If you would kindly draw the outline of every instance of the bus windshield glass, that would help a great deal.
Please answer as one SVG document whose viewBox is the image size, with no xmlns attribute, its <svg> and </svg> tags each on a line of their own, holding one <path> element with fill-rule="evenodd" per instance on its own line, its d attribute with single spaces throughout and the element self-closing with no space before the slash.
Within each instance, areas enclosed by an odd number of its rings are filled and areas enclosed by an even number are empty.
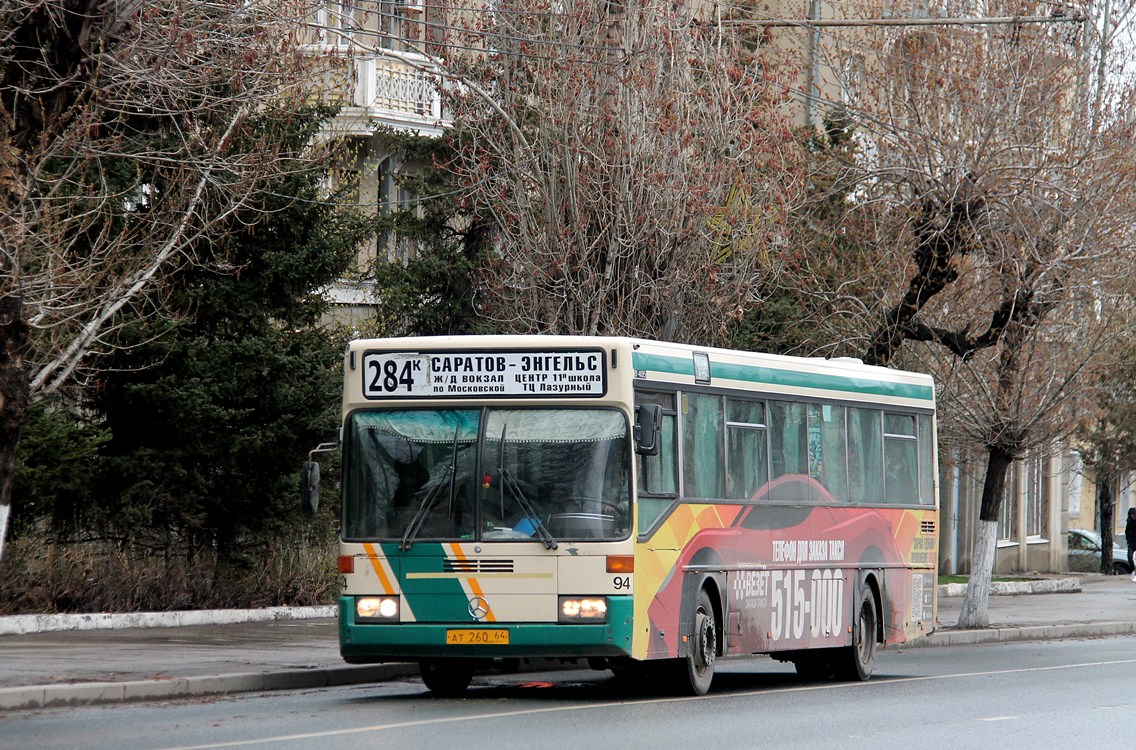
<svg viewBox="0 0 1136 750">
<path fill-rule="evenodd" d="M 628 537 L 631 516 L 629 431 L 626 418 L 619 410 L 594 408 L 487 408 L 442 410 L 357 411 L 349 416 L 343 438 L 347 469 L 344 478 L 343 538 L 359 540 L 398 541 L 405 550 L 420 541 L 468 540 L 536 542 L 552 549 L 559 540 L 616 540 Z"/>
</svg>

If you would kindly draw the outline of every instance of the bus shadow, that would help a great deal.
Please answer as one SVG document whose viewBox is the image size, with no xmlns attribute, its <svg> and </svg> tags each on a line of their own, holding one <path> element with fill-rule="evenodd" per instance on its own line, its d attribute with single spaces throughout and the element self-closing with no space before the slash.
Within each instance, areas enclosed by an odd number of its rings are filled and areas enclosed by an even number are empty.
<svg viewBox="0 0 1136 750">
<path fill-rule="evenodd" d="M 465 693 L 456 697 L 436 697 L 423 685 L 412 680 L 406 681 L 412 692 L 395 695 L 381 695 L 353 698 L 350 702 L 369 703 L 403 703 L 428 701 L 487 701 L 522 700 L 553 703 L 582 703 L 644 701 L 693 697 L 657 679 L 637 679 L 613 676 L 603 672 L 588 672 L 580 670 L 549 673 L 478 676 Z M 828 689 L 855 684 L 827 678 L 804 678 L 791 671 L 726 671 L 716 674 L 709 698 L 734 694 L 791 689 Z M 876 675 L 868 683 L 888 682 L 903 679 L 903 675 Z"/>
</svg>

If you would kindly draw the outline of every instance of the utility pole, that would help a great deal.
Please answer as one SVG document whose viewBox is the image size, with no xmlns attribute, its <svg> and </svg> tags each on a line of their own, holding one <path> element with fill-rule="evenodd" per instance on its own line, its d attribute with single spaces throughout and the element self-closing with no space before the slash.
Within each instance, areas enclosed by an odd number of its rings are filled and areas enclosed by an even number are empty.
<svg viewBox="0 0 1136 750">
<path fill-rule="evenodd" d="M 821 0 L 810 0 L 808 10 L 809 26 L 810 30 L 807 47 L 808 62 L 806 88 L 806 123 L 811 127 L 815 126 L 816 112 L 816 102 L 820 99 L 819 80 L 819 42 L 820 28 L 818 24 L 821 20 Z"/>
</svg>

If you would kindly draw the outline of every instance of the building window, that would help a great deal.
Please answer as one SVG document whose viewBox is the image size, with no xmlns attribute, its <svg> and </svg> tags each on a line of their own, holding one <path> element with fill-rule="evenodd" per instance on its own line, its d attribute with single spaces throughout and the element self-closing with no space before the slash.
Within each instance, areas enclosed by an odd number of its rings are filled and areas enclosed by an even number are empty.
<svg viewBox="0 0 1136 750">
<path fill-rule="evenodd" d="M 413 208 L 413 197 L 410 191 L 400 184 L 398 178 L 398 169 L 392 158 L 388 157 L 379 162 L 376 174 L 377 190 L 377 201 L 379 213 L 384 216 L 391 216 L 397 212 L 408 211 Z M 380 255 L 385 254 L 388 262 L 398 262 L 405 265 L 412 259 L 414 254 L 410 243 L 392 229 L 383 229 L 378 239 Z"/>
<path fill-rule="evenodd" d="M 862 55 L 844 54 L 840 62 L 840 103 L 850 109 L 858 107 L 858 97 L 865 87 L 863 71 L 864 67 Z"/>
<path fill-rule="evenodd" d="M 348 0 L 337 2 L 333 0 L 322 5 L 317 12 L 319 21 L 324 31 L 327 42 L 334 45 L 349 43 L 351 33 L 365 27 L 367 12 L 357 0 Z"/>
<path fill-rule="evenodd" d="M 1007 475 L 1003 490 L 1002 507 L 999 522 L 999 541 L 1017 542 L 1018 532 L 1018 501 L 1016 464 L 1011 463 L 1007 471 Z M 983 485 L 979 485 L 980 492 Z"/>
<path fill-rule="evenodd" d="M 1026 504 L 1027 536 L 1045 536 L 1047 528 L 1048 506 L 1048 496 L 1046 490 L 1046 463 L 1042 455 L 1030 455 L 1026 460 L 1025 480 L 1026 484 Z"/>
<path fill-rule="evenodd" d="M 415 0 L 382 0 L 379 5 L 379 42 L 381 47 L 398 52 L 421 52 L 423 48 L 423 23 L 426 9 L 424 2 L 415 2 Z"/>
</svg>

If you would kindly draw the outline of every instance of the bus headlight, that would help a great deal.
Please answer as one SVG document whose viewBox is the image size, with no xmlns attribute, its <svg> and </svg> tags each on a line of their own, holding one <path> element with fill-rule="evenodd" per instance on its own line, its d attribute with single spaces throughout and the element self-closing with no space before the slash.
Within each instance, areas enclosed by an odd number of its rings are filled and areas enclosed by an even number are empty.
<svg viewBox="0 0 1136 750">
<path fill-rule="evenodd" d="M 606 597 L 586 597 L 560 596 L 559 601 L 559 623 L 604 623 L 607 619 L 607 604 Z"/>
<path fill-rule="evenodd" d="M 398 597 L 391 597 L 356 597 L 355 602 L 355 620 L 378 620 L 397 623 L 399 614 L 399 602 Z"/>
</svg>

